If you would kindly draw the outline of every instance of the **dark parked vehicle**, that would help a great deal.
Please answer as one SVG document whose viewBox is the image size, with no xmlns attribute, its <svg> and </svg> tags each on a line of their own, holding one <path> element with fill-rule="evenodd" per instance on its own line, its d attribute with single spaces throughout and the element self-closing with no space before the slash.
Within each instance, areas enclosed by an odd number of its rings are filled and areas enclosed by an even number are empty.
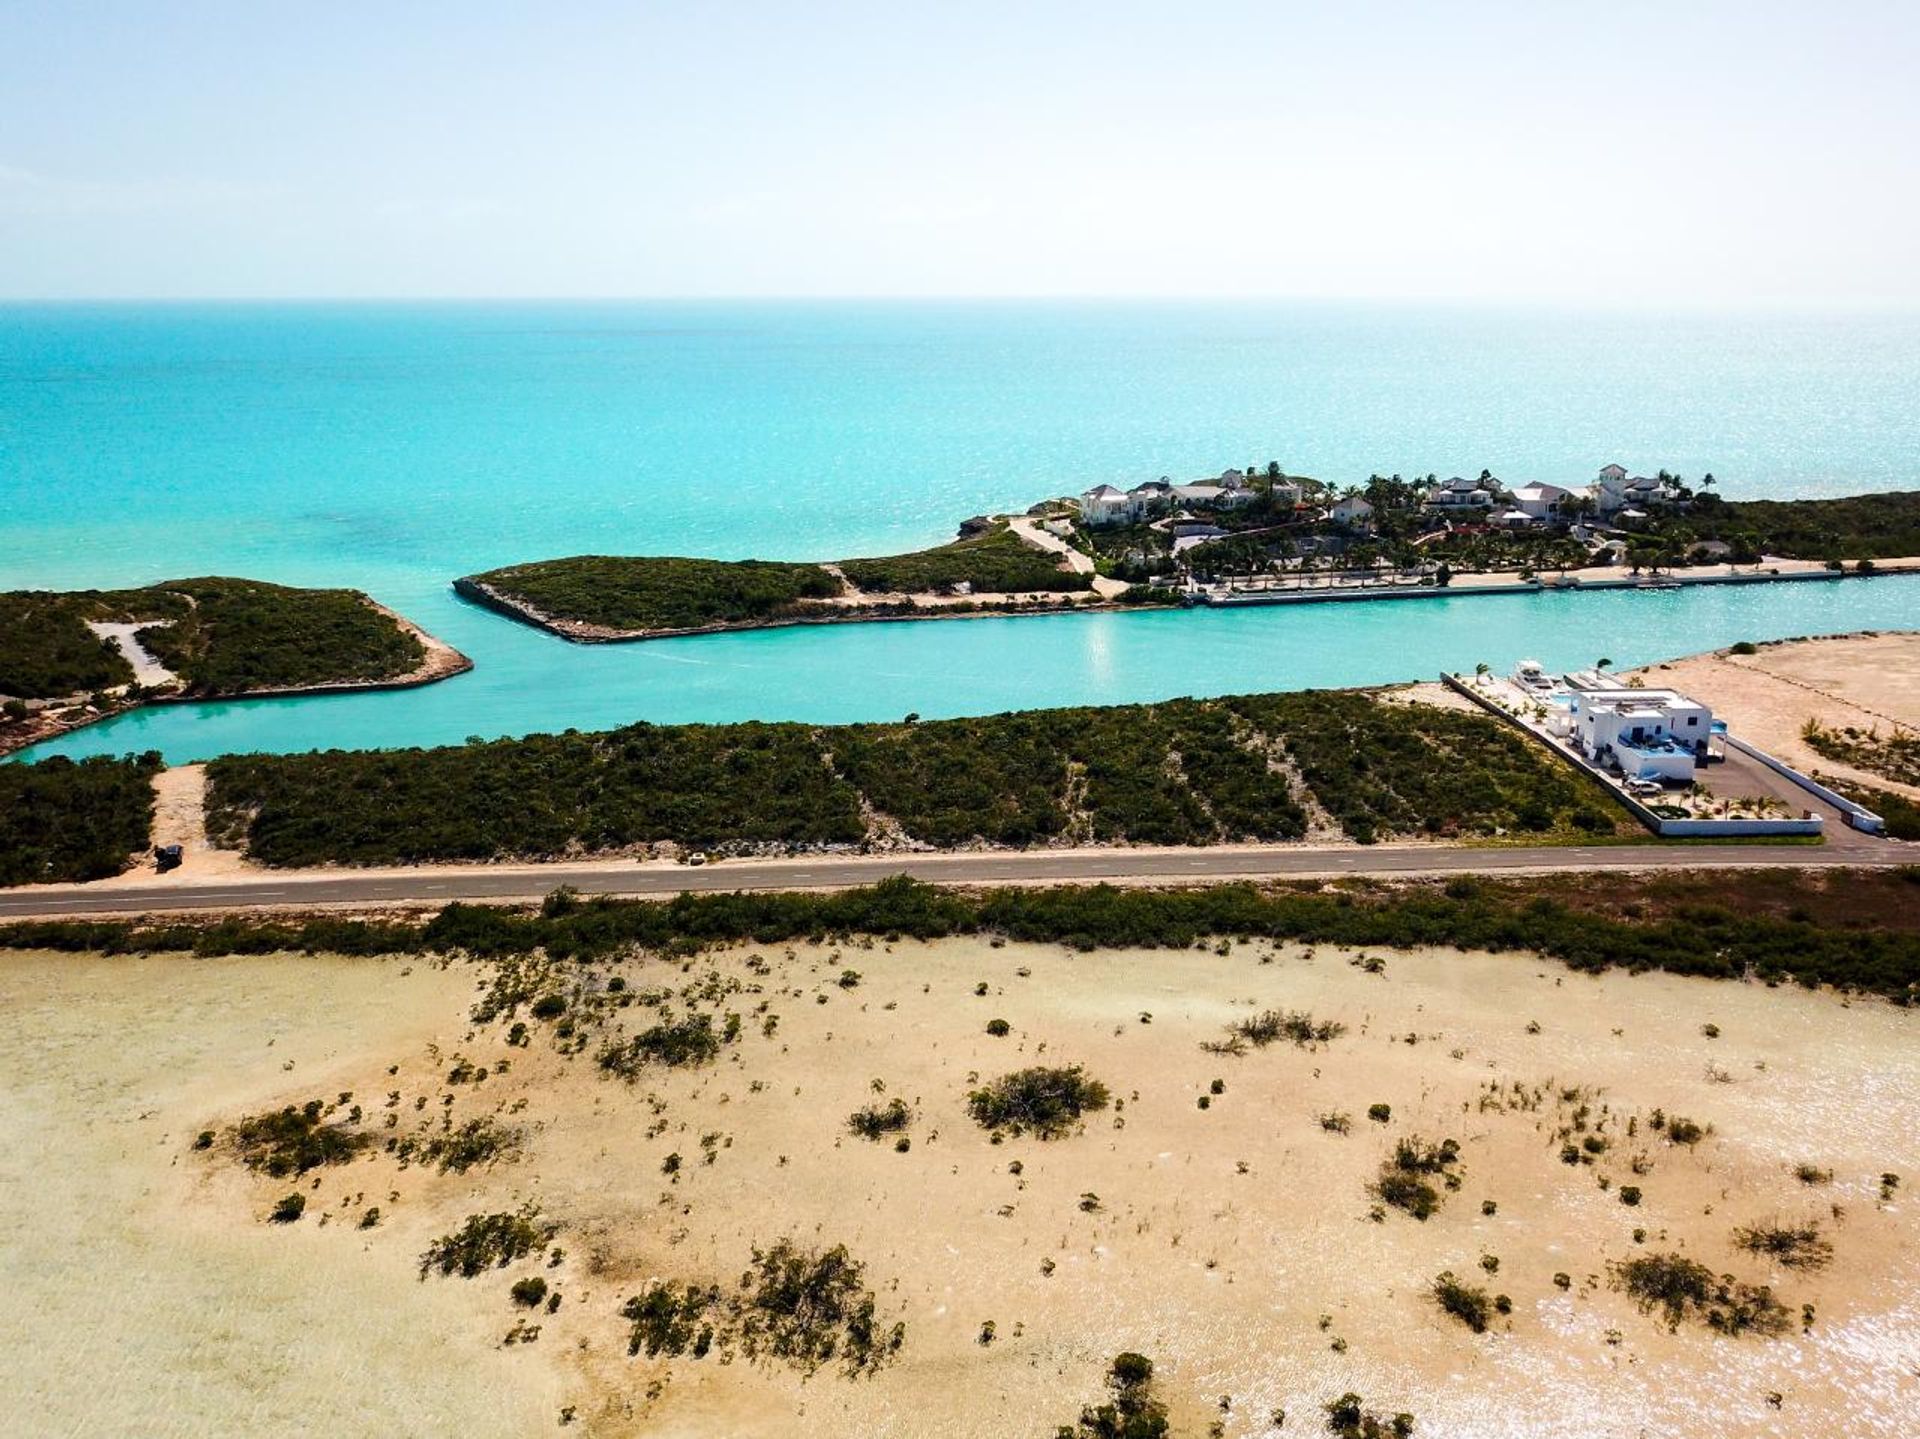
<svg viewBox="0 0 1920 1439">
<path fill-rule="evenodd" d="M 158 873 L 165 873 L 179 867 L 183 860 L 183 849 L 179 843 L 154 847 L 154 854 Z"/>
</svg>

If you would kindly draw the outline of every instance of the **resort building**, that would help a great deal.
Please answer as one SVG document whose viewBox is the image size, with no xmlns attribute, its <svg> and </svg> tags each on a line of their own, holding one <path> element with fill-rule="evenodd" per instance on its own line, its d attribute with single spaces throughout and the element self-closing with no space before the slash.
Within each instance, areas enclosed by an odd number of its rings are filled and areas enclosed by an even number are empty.
<svg viewBox="0 0 1920 1439">
<path fill-rule="evenodd" d="M 1577 689 L 1565 698 L 1570 724 L 1569 739 L 1575 749 L 1602 766 L 1617 767 L 1625 778 L 1684 784 L 1693 780 L 1696 762 L 1707 754 L 1713 719 L 1708 707 L 1671 689 L 1619 688 Z"/>
</svg>

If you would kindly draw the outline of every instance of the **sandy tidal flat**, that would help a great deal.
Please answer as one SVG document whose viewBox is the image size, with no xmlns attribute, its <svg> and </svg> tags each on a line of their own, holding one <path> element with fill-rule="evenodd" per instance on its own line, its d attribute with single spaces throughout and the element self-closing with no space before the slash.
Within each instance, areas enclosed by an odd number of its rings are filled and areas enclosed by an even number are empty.
<svg viewBox="0 0 1920 1439">
<path fill-rule="evenodd" d="M 482 970 L 407 960 L 0 957 L 0 988 L 13 1021 L 0 1040 L 0 1203 L 16 1227 L 1 1264 L 15 1432 L 1005 1436 L 1048 1433 L 1100 1396 L 1104 1366 L 1121 1349 L 1150 1354 L 1177 1434 L 1319 1433 L 1321 1403 L 1350 1388 L 1384 1412 L 1412 1411 L 1422 1436 L 1769 1435 L 1901 1432 L 1920 1419 L 1920 1263 L 1908 1187 L 1920 1183 L 1920 1019 L 1879 1003 L 1659 975 L 1585 977 L 1531 957 L 1380 952 L 1380 967 L 1330 948 L 1081 954 L 974 942 L 734 948 L 684 964 L 647 960 L 559 970 L 547 983 L 574 986 L 575 1055 L 551 1018 L 511 1045 L 507 1021 L 470 1023 Z M 755 1248 L 781 1239 L 851 1252 L 885 1326 L 906 1325 L 898 1359 L 866 1379 L 753 1362 L 721 1341 L 706 1358 L 629 1357 L 621 1304 L 660 1279 L 734 1287 Z M 297 1180 L 309 1203 L 299 1223 L 266 1223 L 272 1202 L 297 1184 L 244 1171 L 225 1139 L 196 1152 L 193 1137 L 264 1109 L 344 1094 L 389 1138 L 483 1117 L 516 1136 L 508 1156 L 455 1175 L 374 1152 Z M 1608 1261 L 1673 1249 L 1776 1291 L 1794 1317 L 1783 1337 L 1729 1337 L 1644 1315 L 1607 1283 Z M 1116 1100 L 1068 1138 L 988 1137 L 965 1112 L 979 1081 L 1031 1064 L 1082 1064 Z M 556 1247 L 473 1279 L 416 1277 L 422 1248 L 466 1217 L 533 1201 L 559 1229 Z M 608 1036 L 637 1033 L 665 1013 L 743 1017 L 713 1064 L 608 1078 L 593 1061 Z M 1396 1138 L 1457 1139 L 1460 1183 L 1425 1222 L 1379 1205 L 1367 1189 Z M 1733 1230 L 1763 1220 L 1816 1221 L 1835 1252 L 1824 1270 L 1791 1271 L 1735 1248 Z M 1346 1026 L 1326 1045 L 1208 1053 L 1230 1023 L 1272 1006 Z M 1513 1311 L 1478 1336 L 1439 1311 L 1428 1290 L 1443 1269 L 1511 1298 Z M 905 1152 L 848 1133 L 850 1112 L 899 1096 L 913 1111 Z M 563 1298 L 553 1314 L 516 1309 L 508 1285 L 538 1274 Z M 1712 1126 L 1694 1147 L 1670 1143 L 1651 1124 L 1655 1109 Z M 1567 1135 L 1607 1139 L 1591 1162 L 1562 1162 Z M 1806 1185 L 1792 1171 L 1805 1162 L 1833 1175 Z"/>
</svg>

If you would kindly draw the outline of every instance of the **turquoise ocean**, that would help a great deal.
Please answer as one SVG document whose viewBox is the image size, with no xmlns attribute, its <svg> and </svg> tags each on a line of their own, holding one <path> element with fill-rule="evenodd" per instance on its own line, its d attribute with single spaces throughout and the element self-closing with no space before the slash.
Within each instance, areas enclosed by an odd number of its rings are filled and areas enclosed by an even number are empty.
<svg viewBox="0 0 1920 1439">
<path fill-rule="evenodd" d="M 464 604 L 447 587 L 454 576 L 509 562 L 584 552 L 831 558 L 937 544 L 965 517 L 1107 482 L 1196 477 L 1267 460 L 1344 485 L 1378 472 L 1494 472 L 1508 481 L 1586 482 L 1603 463 L 1715 476 L 1731 499 L 1920 487 L 1920 315 L 1690 313 L 1672 316 L 1319 303 L 532 303 L 0 305 L 0 588 L 106 587 L 210 573 L 366 589 L 472 656 L 474 672 L 418 691 L 149 709 L 79 732 L 34 753 L 92 754 L 158 748 L 176 762 L 236 751 L 420 744 L 637 721 L 852 720 L 1389 681 L 1532 655 L 1552 665 L 1642 661 L 1738 640 L 1920 625 L 1920 577 L 1794 586 L 809 628 L 621 646 L 575 647 Z"/>
</svg>

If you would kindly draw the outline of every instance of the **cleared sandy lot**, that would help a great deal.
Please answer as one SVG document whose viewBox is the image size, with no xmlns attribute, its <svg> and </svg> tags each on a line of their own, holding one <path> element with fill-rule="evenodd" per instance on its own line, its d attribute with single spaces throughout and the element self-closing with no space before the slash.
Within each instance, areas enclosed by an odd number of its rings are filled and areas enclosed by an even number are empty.
<svg viewBox="0 0 1920 1439">
<path fill-rule="evenodd" d="M 1876 1003 L 1655 975 L 1583 977 L 1530 957 L 1384 953 L 1381 973 L 1329 949 L 1100 953 L 956 941 L 837 949 L 740 946 L 708 957 L 595 967 L 641 996 L 565 1056 L 559 1020 L 532 1021 L 526 1046 L 467 1018 L 483 972 L 403 960 L 0 957 L 0 990 L 12 1020 L 0 1042 L 0 1200 L 16 1229 L 1 1259 L 16 1432 L 528 1434 L 572 1416 L 571 1433 L 667 1435 L 1046 1435 L 1099 1395 L 1104 1364 L 1123 1348 L 1155 1358 L 1178 1433 L 1317 1433 L 1320 1403 L 1347 1389 L 1418 1417 L 1421 1435 L 1690 1435 L 1896 1432 L 1920 1413 L 1920 1261 L 1907 1188 L 1881 1201 L 1883 1171 L 1920 1184 L 1920 1017 Z M 871 1378 L 800 1374 L 741 1357 L 629 1358 L 621 1304 L 659 1278 L 733 1286 L 756 1248 L 784 1237 L 809 1248 L 844 1244 L 862 1265 L 882 1323 L 907 1326 L 900 1358 Z M 196 1152 L 193 1136 L 270 1107 L 349 1094 L 375 1135 L 423 1135 L 482 1116 L 516 1135 L 517 1152 L 459 1175 L 378 1153 L 304 1176 L 305 1218 L 268 1224 L 271 1203 L 296 1185 L 242 1170 L 225 1141 Z M 1779 1339 L 1668 1329 L 1606 1285 L 1606 1263 L 1658 1247 L 1774 1287 L 1797 1320 Z M 1117 1100 L 1069 1138 L 990 1140 L 964 1109 L 978 1080 L 1031 1064 L 1083 1063 Z M 539 1255 L 473 1279 L 416 1277 L 421 1249 L 469 1215 L 530 1201 L 560 1226 L 558 1265 Z M 657 1020 L 649 1000 L 744 1021 L 713 1065 L 611 1079 L 592 1060 L 602 1041 Z M 1367 1187 L 1395 1138 L 1458 1140 L 1462 1182 L 1428 1221 L 1376 1207 Z M 1265 1007 L 1304 1010 L 1348 1029 L 1323 1047 L 1207 1053 L 1229 1022 Z M 1733 1229 L 1762 1219 L 1817 1220 L 1836 1252 L 1825 1270 L 1796 1273 L 1735 1249 Z M 1479 1336 L 1439 1312 L 1426 1290 L 1442 1269 L 1512 1297 L 1513 1313 Z M 847 1133 L 850 1111 L 900 1096 L 915 1112 L 906 1153 Z M 1592 1164 L 1561 1162 L 1562 1132 L 1578 1110 L 1608 1145 Z M 537 1273 L 563 1296 L 553 1315 L 514 1308 L 508 1285 Z M 1654 1108 L 1713 1126 L 1695 1148 L 1670 1144 L 1650 1126 Z M 534 1342 L 502 1343 L 523 1319 L 541 1329 Z M 1832 1171 L 1831 1183 L 1801 1184 L 1801 1162 Z"/>
<path fill-rule="evenodd" d="M 1850 727 L 1884 733 L 1896 725 L 1920 729 L 1920 632 L 1892 632 L 1776 642 L 1760 645 L 1753 656 L 1716 651 L 1649 667 L 1637 673 L 1697 696 L 1712 705 L 1717 717 L 1727 718 L 1734 732 L 1803 770 L 1819 771 L 1920 798 L 1920 790 L 1821 757 L 1803 742 L 1800 731 L 1810 717 L 1830 729 Z"/>
</svg>

